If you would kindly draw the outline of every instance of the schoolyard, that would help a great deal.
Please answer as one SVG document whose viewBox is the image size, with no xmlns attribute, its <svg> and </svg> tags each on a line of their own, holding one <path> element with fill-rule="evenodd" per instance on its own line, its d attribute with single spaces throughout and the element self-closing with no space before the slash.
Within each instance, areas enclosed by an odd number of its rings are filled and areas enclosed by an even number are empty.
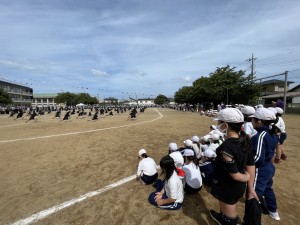
<svg viewBox="0 0 300 225">
<path fill-rule="evenodd" d="M 179 146 L 183 146 L 183 141 L 195 135 L 202 136 L 209 132 L 209 125 L 215 124 L 212 118 L 193 113 L 161 108 L 148 108 L 144 113 L 139 115 L 137 120 L 126 120 L 129 112 L 101 118 L 96 122 L 87 122 L 88 118 L 78 119 L 74 115 L 71 122 L 58 122 L 58 119 L 51 119 L 55 114 L 38 117 L 37 122 L 30 121 L 26 125 L 24 120 L 14 120 L 6 115 L 0 115 L 0 224 L 122 224 L 169 224 L 196 224 L 207 225 L 216 223 L 210 218 L 208 210 L 213 209 L 218 210 L 218 202 L 210 195 L 207 187 L 203 187 L 198 194 L 185 197 L 183 208 L 178 211 L 164 211 L 150 205 L 147 200 L 149 194 L 154 191 L 154 187 L 143 185 L 134 179 L 138 161 L 137 153 L 140 148 L 145 148 L 150 156 L 159 164 L 160 159 L 167 154 L 169 142 L 176 142 Z M 300 115 L 284 115 L 287 131 L 287 139 L 284 147 L 289 160 L 276 166 L 276 174 L 274 180 L 274 187 L 277 198 L 281 221 L 277 222 L 266 215 L 262 215 L 262 224 L 275 225 L 294 225 L 299 224 L 300 217 L 299 188 L 300 177 L 299 173 L 300 167 L 298 154 L 300 143 Z M 238 205 L 239 218 L 243 217 L 244 204 L 242 200 Z"/>
</svg>

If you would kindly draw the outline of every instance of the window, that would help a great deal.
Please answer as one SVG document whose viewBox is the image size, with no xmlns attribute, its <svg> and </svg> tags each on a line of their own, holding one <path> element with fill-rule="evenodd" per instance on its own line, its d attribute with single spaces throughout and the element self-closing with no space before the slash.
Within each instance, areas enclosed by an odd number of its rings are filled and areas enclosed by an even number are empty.
<svg viewBox="0 0 300 225">
<path fill-rule="evenodd" d="M 280 92 L 284 92 L 284 86 L 275 86 L 275 91 Z"/>
</svg>

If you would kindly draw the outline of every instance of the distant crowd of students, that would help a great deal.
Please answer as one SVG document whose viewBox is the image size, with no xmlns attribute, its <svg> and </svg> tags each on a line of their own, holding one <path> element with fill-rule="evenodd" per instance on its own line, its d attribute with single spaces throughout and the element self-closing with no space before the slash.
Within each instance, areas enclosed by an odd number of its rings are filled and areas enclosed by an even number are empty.
<svg viewBox="0 0 300 225">
<path fill-rule="evenodd" d="M 92 107 L 88 109 L 72 107 L 65 107 L 67 108 L 59 107 L 47 107 L 35 108 L 15 107 L 10 110 L 6 111 L 10 118 L 14 118 L 14 120 L 28 118 L 25 122 L 26 123 L 30 121 L 37 121 L 38 117 L 46 114 L 50 114 L 54 111 L 54 115 L 53 119 L 58 118 L 60 123 L 62 121 L 67 121 L 71 122 L 71 116 L 74 115 L 76 116 L 76 119 L 88 117 L 90 118 L 86 121 L 98 121 L 99 117 L 112 116 L 114 115 L 114 112 L 118 114 L 120 113 L 124 113 L 129 110 L 129 115 L 127 119 L 131 119 L 132 120 L 137 119 L 138 111 L 137 107 Z M 139 107 L 140 113 L 144 113 L 147 107 Z M 63 118 L 62 115 L 63 111 L 65 111 Z M 87 114 L 87 110 L 90 110 Z"/>
</svg>

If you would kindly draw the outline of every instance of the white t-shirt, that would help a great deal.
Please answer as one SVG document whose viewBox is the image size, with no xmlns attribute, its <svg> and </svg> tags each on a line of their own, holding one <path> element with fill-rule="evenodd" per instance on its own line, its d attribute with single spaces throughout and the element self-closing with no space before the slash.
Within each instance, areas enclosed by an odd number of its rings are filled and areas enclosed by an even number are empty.
<svg viewBox="0 0 300 225">
<path fill-rule="evenodd" d="M 166 182 L 165 183 L 165 191 L 167 196 L 173 199 L 176 199 L 175 203 L 182 203 L 184 199 L 184 193 L 182 180 L 178 177 L 177 173 L 174 171 L 172 175 L 168 181 Z"/>
<path fill-rule="evenodd" d="M 244 131 L 248 136 L 249 134 L 251 138 L 252 137 L 258 132 L 253 128 L 252 122 L 245 122 L 244 125 Z"/>
<path fill-rule="evenodd" d="M 192 146 L 195 152 L 197 158 L 200 159 L 201 157 L 201 152 L 197 144 L 195 143 L 193 143 Z"/>
<path fill-rule="evenodd" d="M 215 153 L 216 151 L 216 149 L 221 145 L 217 143 L 212 143 L 209 145 L 209 149 L 212 149 Z"/>
<path fill-rule="evenodd" d="M 281 118 L 283 117 L 278 117 L 279 120 L 278 121 L 276 124 L 276 126 L 280 129 L 281 133 L 285 133 L 285 123 L 283 119 Z"/>
<path fill-rule="evenodd" d="M 192 161 L 191 163 L 183 166 L 183 170 L 184 170 L 186 174 L 185 175 L 185 182 L 191 187 L 195 189 L 200 188 L 202 185 L 202 179 L 199 167 L 197 168 L 195 164 Z"/>
<path fill-rule="evenodd" d="M 184 159 L 182 155 L 179 151 L 176 151 L 169 154 L 169 156 L 174 160 L 176 168 L 177 167 L 182 168 L 182 167 L 184 163 Z"/>
<path fill-rule="evenodd" d="M 137 173 L 138 176 L 142 176 L 142 174 L 144 174 L 148 176 L 151 176 L 157 173 L 157 166 L 155 162 L 152 158 L 148 157 L 147 158 L 143 158 L 139 163 Z"/>
</svg>

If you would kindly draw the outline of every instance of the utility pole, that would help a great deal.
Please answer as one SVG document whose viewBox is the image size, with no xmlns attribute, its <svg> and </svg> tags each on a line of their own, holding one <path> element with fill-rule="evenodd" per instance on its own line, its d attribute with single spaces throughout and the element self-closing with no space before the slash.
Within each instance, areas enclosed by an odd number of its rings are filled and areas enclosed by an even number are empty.
<svg viewBox="0 0 300 225">
<path fill-rule="evenodd" d="M 284 76 L 285 74 L 285 78 L 284 93 L 284 109 L 283 110 L 285 114 L 286 111 L 286 97 L 287 87 L 287 83 L 288 71 L 285 71 Z"/>
<path fill-rule="evenodd" d="M 254 58 L 253 54 L 252 52 L 252 57 L 245 61 L 250 62 L 251 62 L 251 66 L 250 67 L 251 69 L 250 80 L 253 81 L 254 73 L 254 61 L 258 58 Z"/>
</svg>

